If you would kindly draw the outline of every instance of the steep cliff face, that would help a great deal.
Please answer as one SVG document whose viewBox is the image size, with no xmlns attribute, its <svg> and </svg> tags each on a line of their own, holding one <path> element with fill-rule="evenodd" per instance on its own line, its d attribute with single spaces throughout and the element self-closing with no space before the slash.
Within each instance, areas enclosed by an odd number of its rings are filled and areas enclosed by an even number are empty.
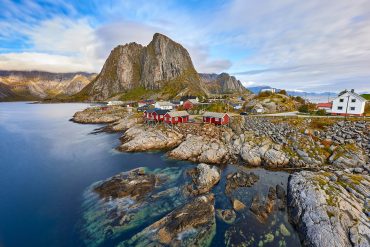
<svg viewBox="0 0 370 247">
<path fill-rule="evenodd" d="M 114 48 L 96 79 L 86 86 L 78 96 L 93 100 L 105 100 L 115 95 L 131 93 L 129 92 L 138 88 L 154 91 L 164 97 L 174 97 L 178 95 L 193 94 L 201 95 L 205 93 L 205 89 L 202 87 L 200 79 L 194 67 L 189 54 L 184 47 L 165 36 L 157 33 L 153 35 L 153 40 L 145 47 L 135 43 L 128 44 Z"/>
<path fill-rule="evenodd" d="M 64 95 L 64 96 L 72 95 L 78 92 L 90 82 L 96 75 L 82 72 L 74 73 L 54 73 L 39 71 L 0 71 L 0 81 L 3 83 L 2 88 L 3 95 L 7 87 L 7 95 L 6 100 L 38 100 L 50 97 L 54 97 Z M 5 100 L 5 97 L 1 97 L 0 100 Z"/>
<path fill-rule="evenodd" d="M 10 100 L 14 98 L 17 98 L 17 95 L 13 92 L 12 91 L 9 87 L 9 86 L 1 82 L 0 83 L 0 101 L 5 101 Z"/>
<path fill-rule="evenodd" d="M 222 73 L 218 75 L 216 74 L 199 74 L 202 81 L 210 92 L 213 93 L 241 93 L 246 92 L 246 88 L 241 84 L 241 82 L 234 77 L 226 73 Z"/>
</svg>

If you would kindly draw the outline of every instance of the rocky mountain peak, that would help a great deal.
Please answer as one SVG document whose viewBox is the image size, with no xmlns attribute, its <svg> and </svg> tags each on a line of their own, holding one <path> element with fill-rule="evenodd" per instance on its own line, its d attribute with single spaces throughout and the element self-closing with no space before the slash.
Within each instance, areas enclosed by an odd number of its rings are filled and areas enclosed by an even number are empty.
<svg viewBox="0 0 370 247">
<path fill-rule="evenodd" d="M 235 92 L 239 93 L 246 92 L 246 88 L 242 85 L 242 83 L 233 76 L 232 76 L 227 73 L 224 72 L 218 75 L 216 74 L 200 74 L 200 77 L 207 87 L 208 90 L 212 93 L 226 93 Z"/>
<path fill-rule="evenodd" d="M 203 88 L 199 77 L 193 65 L 190 55 L 184 47 L 162 34 L 155 33 L 152 40 L 146 47 L 134 42 L 119 46 L 113 49 L 96 80 L 92 81 L 81 93 L 87 95 L 88 99 L 97 100 L 104 100 L 118 94 L 123 94 L 129 91 L 140 87 L 146 90 L 155 90 L 164 91 L 165 94 L 173 96 L 184 94 L 204 94 L 205 92 Z"/>
</svg>

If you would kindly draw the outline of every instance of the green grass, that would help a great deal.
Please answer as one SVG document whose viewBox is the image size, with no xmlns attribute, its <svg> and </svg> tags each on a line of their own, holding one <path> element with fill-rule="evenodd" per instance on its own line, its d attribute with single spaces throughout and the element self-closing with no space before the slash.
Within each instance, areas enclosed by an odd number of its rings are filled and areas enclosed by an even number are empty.
<svg viewBox="0 0 370 247">
<path fill-rule="evenodd" d="M 361 96 L 367 100 L 370 100 L 370 94 L 362 94 Z"/>
<path fill-rule="evenodd" d="M 143 87 L 135 87 L 137 88 L 132 89 L 125 93 L 120 97 L 120 100 L 126 101 L 129 100 L 136 100 L 145 99 L 150 96 L 158 92 L 157 90 L 152 90 L 146 89 Z"/>
</svg>

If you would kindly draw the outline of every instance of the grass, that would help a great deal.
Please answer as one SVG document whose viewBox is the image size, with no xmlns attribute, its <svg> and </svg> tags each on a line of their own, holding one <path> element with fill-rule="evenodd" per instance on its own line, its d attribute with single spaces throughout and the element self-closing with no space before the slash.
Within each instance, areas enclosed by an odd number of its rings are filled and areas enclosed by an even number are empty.
<svg viewBox="0 0 370 247">
<path fill-rule="evenodd" d="M 361 96 L 367 100 L 370 100 L 370 94 L 362 94 Z"/>
<path fill-rule="evenodd" d="M 146 89 L 143 87 L 136 87 L 121 95 L 120 100 L 126 101 L 129 100 L 138 100 L 147 98 L 152 95 L 158 92 L 158 90 L 152 90 Z"/>
</svg>

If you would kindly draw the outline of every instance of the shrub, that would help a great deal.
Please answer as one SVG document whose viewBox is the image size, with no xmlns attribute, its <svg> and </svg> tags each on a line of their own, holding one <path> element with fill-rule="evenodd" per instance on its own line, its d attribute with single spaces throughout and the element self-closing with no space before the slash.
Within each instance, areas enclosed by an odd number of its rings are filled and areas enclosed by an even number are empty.
<svg viewBox="0 0 370 247">
<path fill-rule="evenodd" d="M 322 109 L 320 109 L 316 111 L 316 115 L 323 116 L 327 115 L 326 114 L 326 110 Z"/>
<path fill-rule="evenodd" d="M 280 89 L 279 94 L 286 95 L 287 95 L 287 94 L 286 90 L 281 90 Z"/>
</svg>

